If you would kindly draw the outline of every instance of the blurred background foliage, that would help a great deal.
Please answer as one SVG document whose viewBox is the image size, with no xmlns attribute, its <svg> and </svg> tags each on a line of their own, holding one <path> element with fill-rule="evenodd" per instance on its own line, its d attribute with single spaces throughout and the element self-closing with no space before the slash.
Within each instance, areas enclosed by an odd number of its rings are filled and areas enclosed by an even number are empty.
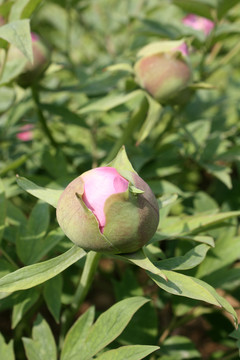
<svg viewBox="0 0 240 360">
<path fill-rule="evenodd" d="M 161 211 L 161 222 L 151 252 L 161 259 L 179 257 L 191 250 L 196 241 L 212 245 L 201 264 L 192 269 L 180 272 L 202 279 L 217 289 L 238 311 L 240 291 L 239 262 L 240 251 L 238 222 L 236 218 L 222 221 L 219 228 L 198 224 L 187 232 L 180 220 L 189 221 L 198 217 L 239 210 L 240 142 L 239 132 L 240 98 L 239 92 L 240 78 L 239 54 L 240 6 L 237 0 L 153 0 L 149 1 L 85 0 L 7 0 L 0 0 L 1 25 L 0 30 L 0 141 L 1 145 L 0 156 L 0 232 L 1 244 L 0 277 L 23 266 L 56 256 L 72 247 L 57 226 L 53 209 L 24 192 L 15 182 L 16 173 L 44 186 L 61 189 L 82 172 L 110 161 L 124 143 L 134 168 L 149 185 L 158 198 L 164 195 L 175 197 Z M 102 257 L 90 292 L 78 311 L 79 316 L 91 305 L 95 305 L 98 315 L 116 302 L 132 296 L 149 296 L 153 301 L 139 310 L 117 340 L 120 345 L 160 345 L 161 349 L 146 358 L 166 360 L 191 359 L 237 359 L 240 333 L 236 331 L 230 336 L 233 330 L 231 321 L 226 313 L 192 299 L 174 296 L 159 289 L 141 270 L 117 260 Z M 59 338 L 62 312 L 71 302 L 84 262 L 81 260 L 64 272 L 43 285 L 24 291 L 15 292 L 0 301 L 1 319 L 0 329 L 7 343 L 13 337 L 16 359 L 25 359 L 21 337 L 31 337 L 33 323 L 39 310 L 50 325 L 57 343 Z M 139 50 L 152 41 L 185 39 L 189 49 L 189 61 L 192 71 L 192 83 L 176 102 L 165 103 L 157 117 L 144 91 L 139 88 L 132 71 Z M 30 31 L 38 35 L 45 47 L 45 61 L 40 73 L 31 72 L 26 75 L 26 64 L 32 56 Z M 207 18 L 214 22 L 214 29 L 208 34 L 183 24 L 184 17 L 191 13 Z M 9 58 L 13 46 L 21 49 L 25 56 Z M 25 245 L 30 236 L 34 245 L 27 252 Z M 15 359 L 10 349 L 9 356 L 2 359 Z M 29 360 L 39 359 L 33 357 L 27 353 Z"/>
</svg>

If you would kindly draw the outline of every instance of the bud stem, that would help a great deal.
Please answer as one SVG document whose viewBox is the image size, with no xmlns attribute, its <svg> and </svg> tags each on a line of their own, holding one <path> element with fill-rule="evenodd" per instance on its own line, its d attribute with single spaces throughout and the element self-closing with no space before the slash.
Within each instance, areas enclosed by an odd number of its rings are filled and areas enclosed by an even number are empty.
<svg viewBox="0 0 240 360">
<path fill-rule="evenodd" d="M 139 125 L 141 125 L 144 120 L 145 120 L 148 107 L 147 101 L 145 97 L 141 102 L 141 103 L 137 111 L 134 111 L 126 127 L 123 132 L 122 136 L 118 139 L 110 152 L 107 157 L 105 161 L 105 163 L 109 163 L 117 154 L 120 149 L 132 135 L 135 128 Z"/>
<path fill-rule="evenodd" d="M 90 251 L 87 255 L 82 274 L 80 278 L 79 283 L 72 301 L 71 304 L 71 308 L 66 309 L 62 316 L 61 320 L 62 328 L 61 326 L 60 344 L 60 348 L 62 344 L 65 336 L 68 330 L 73 323 L 74 317 L 85 298 L 88 292 L 94 278 L 95 273 L 102 253 L 93 252 L 95 251 Z"/>
<path fill-rule="evenodd" d="M 34 85 L 32 88 L 32 95 L 35 105 L 39 121 L 41 124 L 43 131 L 49 140 L 52 145 L 57 149 L 58 149 L 58 145 L 54 138 L 53 137 L 49 128 L 47 124 L 47 122 L 44 116 L 40 107 L 40 103 L 38 90 Z"/>
</svg>

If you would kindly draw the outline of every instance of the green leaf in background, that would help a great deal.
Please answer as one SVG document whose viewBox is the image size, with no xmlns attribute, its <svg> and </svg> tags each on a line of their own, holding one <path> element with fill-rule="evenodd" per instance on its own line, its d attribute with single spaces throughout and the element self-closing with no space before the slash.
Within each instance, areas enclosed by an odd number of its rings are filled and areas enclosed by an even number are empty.
<svg viewBox="0 0 240 360">
<path fill-rule="evenodd" d="M 39 105 L 41 109 L 47 112 L 51 115 L 59 116 L 64 123 L 65 124 L 77 125 L 88 129 L 89 127 L 85 122 L 82 116 L 80 116 L 75 113 L 71 111 L 66 107 L 64 106 L 60 106 L 59 104 L 55 104 L 41 103 Z"/>
<path fill-rule="evenodd" d="M 221 181 L 230 189 L 232 188 L 232 184 L 231 175 L 230 177 L 231 170 L 229 167 L 213 164 L 203 164 L 204 168 L 211 174 L 213 175 Z"/>
<path fill-rule="evenodd" d="M 29 289 L 50 279 L 57 275 L 63 271 L 77 261 L 86 255 L 86 252 L 82 249 L 76 246 L 74 246 L 63 254 L 50 260 L 45 261 L 37 264 L 26 266 L 14 272 L 7 275 L 0 279 L 0 292 L 11 292 L 19 290 Z"/>
<path fill-rule="evenodd" d="M 215 248 L 210 250 L 205 260 L 199 267 L 196 274 L 197 277 L 206 279 L 208 282 L 207 278 L 214 272 L 217 277 L 217 272 L 221 270 L 225 266 L 229 266 L 239 259 L 240 255 L 240 236 L 228 236 L 227 231 L 216 240 L 215 244 Z"/>
<path fill-rule="evenodd" d="M 9 87 L 1 87 L 0 90 L 0 115 L 3 111 L 4 112 L 10 108 L 13 104 L 16 97 L 15 91 L 13 88 Z"/>
<path fill-rule="evenodd" d="M 59 323 L 60 312 L 61 308 L 61 296 L 63 283 L 61 275 L 59 275 L 47 281 L 44 285 L 44 289 L 43 293 L 44 299 L 49 310 L 53 316 L 56 322 Z"/>
<path fill-rule="evenodd" d="M 1 243 L 2 238 L 4 231 L 5 226 L 6 210 L 6 204 L 5 193 L 2 180 L 0 179 L 0 213 L 0 245 Z"/>
<path fill-rule="evenodd" d="M 42 161 L 44 167 L 53 178 L 57 179 L 68 175 L 67 168 L 67 162 L 65 157 L 62 151 L 58 149 L 56 152 L 55 148 L 53 151 L 49 151 L 49 149 L 43 152 Z"/>
<path fill-rule="evenodd" d="M 239 1 L 237 0 L 218 0 L 217 13 L 218 11 L 218 18 L 220 19 L 233 7 L 238 4 L 239 4 Z"/>
<path fill-rule="evenodd" d="M 140 98 L 144 96 L 144 92 L 141 90 L 135 90 L 135 91 L 128 93 L 130 94 L 118 95 L 113 95 L 105 97 L 90 104 L 85 106 L 79 110 L 79 114 L 85 114 L 91 112 L 97 111 L 99 112 L 108 111 L 118 106 L 126 103 L 129 101 L 134 99 L 138 97 Z"/>
<path fill-rule="evenodd" d="M 189 338 L 182 336 L 170 336 L 172 337 L 167 338 L 161 346 L 160 351 L 161 355 L 171 356 L 173 357 L 169 359 L 179 360 L 190 359 L 200 359 L 201 355 L 198 350 L 197 351 L 193 343 Z M 167 356 L 166 359 L 168 359 Z"/>
<path fill-rule="evenodd" d="M 28 220 L 26 228 L 20 236 L 17 242 L 17 253 L 23 263 L 28 265 L 32 263 L 31 259 L 36 257 L 36 254 L 38 254 L 38 242 L 41 242 L 47 231 L 49 224 L 50 218 L 49 209 L 49 205 L 45 203 L 41 202 L 37 202 L 32 211 Z"/>
<path fill-rule="evenodd" d="M 60 359 L 62 360 L 66 360 L 73 359 L 71 360 L 79 359 L 78 356 L 78 352 L 80 353 L 83 345 L 84 343 L 89 330 L 93 323 L 94 319 L 95 312 L 94 307 L 90 307 L 84 314 L 80 316 L 74 324 L 66 335 L 62 350 Z"/>
<path fill-rule="evenodd" d="M 24 346 L 27 356 L 28 360 L 57 360 L 57 351 L 55 341 L 51 330 L 47 322 L 43 319 L 41 315 L 39 315 L 34 323 L 32 334 L 32 339 L 26 338 L 24 336 L 23 341 Z"/>
<path fill-rule="evenodd" d="M 193 13 L 204 17 L 211 18 L 212 18 L 212 10 L 217 3 L 217 0 L 173 0 L 173 3 L 181 8 L 188 13 Z"/>
<path fill-rule="evenodd" d="M 147 116 L 141 128 L 137 137 L 137 145 L 138 145 L 145 140 L 152 130 L 156 124 L 160 119 L 161 114 L 162 110 L 162 107 L 158 102 L 148 95 L 147 96 L 147 97 L 149 105 Z"/>
<path fill-rule="evenodd" d="M 152 302 L 146 304 L 135 313 L 131 321 L 118 338 L 117 342 L 122 345 L 130 345 L 134 344 L 148 345 L 152 345 L 156 344 L 158 335 L 158 330 L 157 315 L 156 311 Z M 118 301 L 134 296 L 144 296 L 144 292 L 137 280 L 134 272 L 127 268 L 122 276 L 120 281 L 112 280 L 114 287 L 114 291 L 117 302 Z"/>
<path fill-rule="evenodd" d="M 158 266 L 160 269 L 171 270 L 187 270 L 192 268 L 200 264 L 204 259 L 207 253 L 207 252 L 210 248 L 210 246 L 203 244 L 202 244 L 195 247 L 184 255 L 184 256 L 175 257 L 166 259 L 159 261 L 154 265 Z"/>
<path fill-rule="evenodd" d="M 152 279 L 159 287 L 172 294 L 186 297 L 199 300 L 204 301 L 211 304 L 222 307 L 232 315 L 236 324 L 238 321 L 237 316 L 235 311 L 229 303 L 216 292 L 216 290 L 206 283 L 199 279 L 171 271 L 163 270 L 164 273 L 168 280 L 166 281 L 162 278 L 152 273 L 148 272 L 149 275 Z"/>
<path fill-rule="evenodd" d="M 191 216 L 173 217 L 168 217 L 164 222 L 161 228 L 156 231 L 167 238 L 168 236 L 172 236 L 187 235 L 194 234 L 194 235 L 207 230 L 213 227 L 220 226 L 223 221 L 236 217 L 240 215 L 240 211 L 234 211 L 230 212 L 226 212 L 215 214 L 205 214 L 207 215 L 199 214 Z"/>
<path fill-rule="evenodd" d="M 125 346 L 112 350 L 106 352 L 97 357 L 98 360 L 127 360 L 125 359 L 132 360 L 140 360 L 147 356 L 148 355 L 159 349 L 159 347 L 158 346 L 138 345 L 131 345 L 129 346 Z"/>
<path fill-rule="evenodd" d="M 142 297 L 131 297 L 133 298 L 126 299 L 119 302 L 114 305 L 109 309 L 100 315 L 96 322 L 92 326 L 89 330 L 85 339 L 84 344 L 80 347 L 75 345 L 75 355 L 72 355 L 71 360 L 89 360 L 96 354 L 120 335 L 129 322 L 136 311 L 147 302 L 150 300 Z"/>
<path fill-rule="evenodd" d="M 13 346 L 13 340 L 12 340 L 7 344 L 4 339 L 4 338 L 0 332 L 0 359 L 5 360 L 15 360 L 15 358 Z"/>
<path fill-rule="evenodd" d="M 38 299 L 40 295 L 39 291 L 38 291 L 34 288 L 35 289 L 30 289 L 20 293 L 17 299 L 17 303 L 14 305 L 12 315 L 12 320 L 11 327 L 14 329 L 18 323 L 22 320 L 23 317 L 30 308 L 35 304 Z"/>
<path fill-rule="evenodd" d="M 30 62 L 33 62 L 32 43 L 31 37 L 30 30 L 29 20 L 18 20 L 2 26 L 1 25 L 0 32 L 0 38 L 1 38 L 7 41 L 11 44 L 17 47 Z"/>
<path fill-rule="evenodd" d="M 52 249 L 63 239 L 65 235 L 61 229 L 60 227 L 49 232 L 45 237 L 38 240 L 34 247 L 34 249 L 29 259 L 29 263 L 35 263 L 41 260 L 44 256 L 48 254 L 48 252 Z"/>
<path fill-rule="evenodd" d="M 30 16 L 35 9 L 41 2 L 43 0 L 16 0 L 14 4 L 11 9 L 11 11 L 9 17 L 9 21 L 13 21 L 31 17 Z"/>
<path fill-rule="evenodd" d="M 39 199 L 44 201 L 46 202 L 54 207 L 56 207 L 60 196 L 63 191 L 63 190 L 52 189 L 46 188 L 41 187 L 28 180 L 25 178 L 17 176 L 17 181 L 18 185 L 26 191 Z"/>
</svg>

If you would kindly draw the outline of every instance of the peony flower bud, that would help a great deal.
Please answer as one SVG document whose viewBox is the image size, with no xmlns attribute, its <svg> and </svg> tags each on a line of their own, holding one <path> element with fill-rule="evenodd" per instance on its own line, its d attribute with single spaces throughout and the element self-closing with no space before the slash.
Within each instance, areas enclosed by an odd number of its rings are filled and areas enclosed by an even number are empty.
<svg viewBox="0 0 240 360">
<path fill-rule="evenodd" d="M 108 166 L 96 168 L 88 171 L 79 176 L 69 184 L 62 194 L 58 202 L 57 209 L 57 219 L 60 226 L 69 239 L 84 249 L 117 254 L 135 252 L 150 240 L 156 231 L 159 221 L 159 213 L 157 201 L 150 188 L 131 167 L 124 150 L 121 150 L 116 159 Z"/>
<path fill-rule="evenodd" d="M 19 140 L 26 142 L 29 141 L 33 139 L 33 131 L 32 131 L 34 126 L 31 124 L 25 124 L 27 125 L 23 125 L 20 129 L 20 133 L 19 131 L 16 136 Z"/>
<path fill-rule="evenodd" d="M 33 56 L 33 63 L 27 62 L 23 70 L 18 79 L 18 82 L 21 86 L 26 87 L 30 85 L 36 81 L 36 79 L 40 77 L 47 67 L 48 66 L 49 58 L 49 54 L 48 50 L 41 40 L 37 34 L 33 33 L 31 33 L 32 42 Z"/>
<path fill-rule="evenodd" d="M 214 22 L 206 18 L 193 14 L 189 14 L 183 18 L 182 22 L 187 26 L 192 28 L 196 30 L 203 31 L 206 36 L 210 33 L 214 26 Z"/>
<path fill-rule="evenodd" d="M 31 33 L 33 54 L 33 63 L 29 62 L 18 48 L 14 46 L 10 46 L 7 56 L 7 61 L 5 67 L 8 68 L 5 72 L 10 73 L 17 67 L 15 66 L 19 66 L 18 71 L 16 75 L 18 75 L 17 82 L 23 87 L 29 86 L 35 82 L 42 74 L 48 66 L 49 58 L 49 54 L 48 50 L 39 37 L 39 36 L 34 33 Z M 0 62 L 0 71 L 2 65 Z"/>
<path fill-rule="evenodd" d="M 139 54 L 141 56 L 140 60 L 136 63 L 134 68 L 136 76 L 136 80 L 140 86 L 148 91 L 154 98 L 160 102 L 164 102 L 176 96 L 179 92 L 187 87 L 191 79 L 191 70 L 187 60 L 188 51 L 187 46 L 184 42 L 175 41 L 171 42 L 167 41 L 165 42 L 160 42 L 151 44 L 142 49 Z"/>
</svg>

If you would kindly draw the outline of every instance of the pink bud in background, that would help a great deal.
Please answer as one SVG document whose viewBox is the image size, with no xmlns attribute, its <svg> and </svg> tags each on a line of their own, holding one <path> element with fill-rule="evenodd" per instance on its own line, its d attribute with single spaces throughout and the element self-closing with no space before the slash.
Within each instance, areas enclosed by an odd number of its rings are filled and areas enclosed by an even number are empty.
<svg viewBox="0 0 240 360">
<path fill-rule="evenodd" d="M 210 33 L 214 26 L 214 22 L 206 18 L 193 14 L 189 14 L 185 17 L 184 17 L 182 21 L 185 25 L 194 29 L 197 30 L 204 32 L 205 35 L 207 35 Z"/>
<path fill-rule="evenodd" d="M 84 183 L 84 193 L 82 198 L 87 207 L 92 211 L 98 220 L 100 230 L 102 233 L 106 222 L 104 211 L 104 206 L 106 200 L 110 195 L 125 192 L 128 188 L 128 181 L 121 176 L 114 168 L 108 167 L 101 167 L 85 172 L 82 176 Z"/>
<path fill-rule="evenodd" d="M 109 253 L 128 253 L 137 251 L 151 239 L 157 229 L 159 221 L 159 213 L 158 204 L 154 195 L 149 187 L 138 175 L 131 166 L 128 159 L 119 155 L 119 164 L 113 160 L 114 166 L 101 167 L 90 170 L 84 173 L 71 182 L 66 188 L 61 195 L 57 205 L 57 219 L 60 226 L 68 238 L 83 249 Z"/>
<path fill-rule="evenodd" d="M 30 124 L 27 124 L 23 126 L 20 128 L 20 132 L 15 136 L 20 140 L 26 142 L 32 140 L 33 138 L 33 132 L 32 130 L 34 126 Z"/>
<path fill-rule="evenodd" d="M 188 47 L 186 43 L 185 42 L 181 44 L 181 45 L 174 49 L 174 51 L 177 51 L 182 52 L 180 53 L 184 56 L 188 56 L 189 54 Z"/>
<path fill-rule="evenodd" d="M 186 88 L 191 80 L 192 75 L 191 73 L 191 69 L 188 62 L 188 48 L 185 42 L 182 42 L 179 46 L 174 46 L 176 42 L 172 42 L 172 49 L 170 46 L 170 42 L 166 42 L 169 46 L 167 50 L 164 48 L 165 42 L 160 42 L 156 48 L 156 52 L 154 53 L 144 55 L 135 63 L 134 69 L 137 83 L 146 90 L 158 101 L 164 103 L 171 100 L 180 94 L 180 92 Z M 162 52 L 161 49 L 161 43 L 162 45 Z"/>
</svg>

